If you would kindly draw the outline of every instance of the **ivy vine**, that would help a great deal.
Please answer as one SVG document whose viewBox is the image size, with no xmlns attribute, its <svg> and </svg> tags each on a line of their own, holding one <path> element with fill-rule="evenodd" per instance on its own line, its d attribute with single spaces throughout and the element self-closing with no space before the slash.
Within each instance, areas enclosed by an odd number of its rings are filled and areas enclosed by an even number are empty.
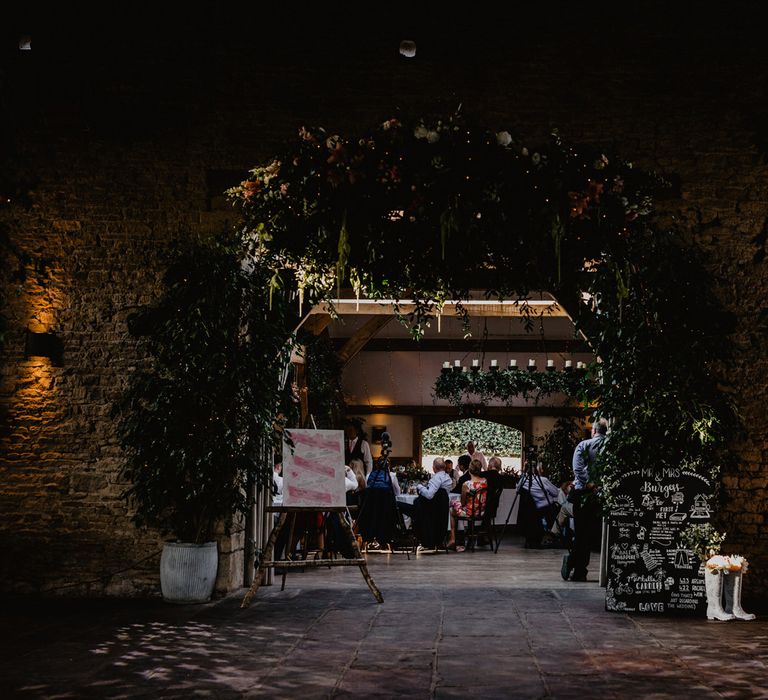
<svg viewBox="0 0 768 700">
<path fill-rule="evenodd" d="M 273 443 L 281 450 L 279 435 L 284 427 L 298 420 L 298 398 L 285 378 L 291 347 L 289 330 L 297 324 L 282 295 L 277 295 L 270 306 L 265 287 L 268 282 L 267 270 L 242 266 L 242 249 L 237 237 L 215 241 L 194 241 L 171 252 L 162 294 L 154 305 L 143 309 L 129 320 L 129 331 L 141 339 L 148 359 L 131 374 L 126 389 L 114 408 L 120 441 L 127 455 L 123 475 L 131 483 L 124 495 L 135 508 L 135 523 L 156 527 L 189 543 L 210 541 L 219 522 L 230 523 L 233 513 L 245 514 L 252 503 L 247 489 L 252 480 L 263 480 L 271 474 L 271 463 L 264 465 L 265 446 Z"/>
</svg>

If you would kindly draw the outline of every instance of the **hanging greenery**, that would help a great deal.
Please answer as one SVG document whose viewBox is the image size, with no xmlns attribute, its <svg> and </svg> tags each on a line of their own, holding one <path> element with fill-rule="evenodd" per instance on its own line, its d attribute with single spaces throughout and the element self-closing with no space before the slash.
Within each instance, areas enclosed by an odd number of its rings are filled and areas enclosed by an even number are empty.
<svg viewBox="0 0 768 700">
<path fill-rule="evenodd" d="M 486 403 L 492 399 L 498 399 L 509 403 L 515 397 L 520 396 L 526 399 L 533 398 L 538 402 L 540 398 L 559 393 L 578 399 L 588 405 L 597 394 L 597 387 L 592 375 L 586 370 L 572 370 L 535 372 L 515 368 L 486 371 L 466 371 L 444 370 L 435 381 L 434 394 L 435 398 L 448 400 L 456 406 L 474 402 L 476 396 L 480 403 Z M 597 372 L 600 368 L 594 368 L 592 372 Z"/>
<path fill-rule="evenodd" d="M 494 133 L 468 123 L 460 113 L 446 116 L 408 120 L 389 119 L 372 132 L 353 139 L 331 134 L 320 128 L 300 130 L 298 141 L 229 193 L 241 202 L 254 253 L 284 281 L 305 289 L 309 302 L 325 299 L 346 282 L 373 298 L 416 299 L 417 308 L 410 318 L 414 335 L 419 336 L 433 313 L 446 298 L 465 299 L 480 275 L 491 296 L 527 299 L 531 290 L 570 291 L 563 297 L 572 300 L 575 278 L 588 261 L 602 258 L 604 251 L 644 223 L 652 210 L 652 196 L 664 183 L 660 178 L 634 168 L 632 164 L 594 148 L 569 146 L 555 132 L 548 143 L 531 149 L 505 131 Z"/>
<path fill-rule="evenodd" d="M 302 341 L 306 350 L 305 360 L 306 364 L 309 412 L 313 417 L 318 428 L 341 429 L 346 415 L 346 405 L 341 387 L 341 366 L 327 334 L 316 336 L 302 334 Z"/>
<path fill-rule="evenodd" d="M 308 304 L 331 298 L 346 285 L 371 298 L 415 299 L 416 309 L 407 319 L 414 337 L 419 337 L 447 299 L 463 300 L 481 280 L 489 298 L 517 299 L 524 314 L 534 314 L 527 302 L 542 290 L 552 292 L 590 342 L 602 374 L 596 412 L 611 419 L 611 433 L 602 457 L 602 473 L 608 487 L 621 471 L 639 466 L 684 466 L 709 472 L 722 464 L 733 414 L 718 388 L 710 363 L 723 356 L 718 343 L 729 327 L 710 291 L 709 279 L 692 246 L 679 231 L 654 228 L 653 197 L 664 193 L 665 181 L 606 150 L 567 143 L 555 132 L 547 143 L 533 148 L 504 130 L 492 131 L 473 125 L 460 114 L 431 117 L 389 119 L 370 132 L 353 137 L 334 135 L 320 128 L 301 129 L 297 140 L 230 193 L 242 206 L 244 222 L 242 233 L 251 260 L 269 271 L 269 289 L 300 290 Z M 515 391 L 537 395 L 557 387 L 530 385 L 530 376 L 515 377 L 500 371 L 493 386 L 479 386 L 481 397 L 510 396 Z M 561 380 L 540 375 L 542 382 Z"/>
</svg>

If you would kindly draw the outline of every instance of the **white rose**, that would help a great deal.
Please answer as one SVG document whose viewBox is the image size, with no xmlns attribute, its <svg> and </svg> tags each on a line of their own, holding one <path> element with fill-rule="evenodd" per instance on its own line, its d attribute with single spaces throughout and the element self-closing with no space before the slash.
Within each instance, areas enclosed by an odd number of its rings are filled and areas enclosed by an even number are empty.
<svg viewBox="0 0 768 700">
<path fill-rule="evenodd" d="M 436 131 L 429 131 L 426 137 L 429 144 L 436 143 L 440 138 L 440 134 Z"/>
<path fill-rule="evenodd" d="M 512 138 L 508 131 L 504 131 L 496 133 L 496 139 L 498 144 L 505 147 L 509 145 L 512 141 Z"/>
<path fill-rule="evenodd" d="M 427 138 L 429 131 L 423 126 L 418 126 L 414 131 L 414 136 L 418 139 Z"/>
</svg>

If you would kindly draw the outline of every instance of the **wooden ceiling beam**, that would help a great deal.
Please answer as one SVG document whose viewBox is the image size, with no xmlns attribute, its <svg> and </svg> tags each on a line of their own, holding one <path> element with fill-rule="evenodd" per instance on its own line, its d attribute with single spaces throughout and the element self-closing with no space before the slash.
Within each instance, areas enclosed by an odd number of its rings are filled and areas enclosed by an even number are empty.
<svg viewBox="0 0 768 700">
<path fill-rule="evenodd" d="M 462 304 L 471 317 L 521 317 L 526 315 L 524 306 L 510 301 L 500 302 L 489 301 L 485 302 L 470 301 Z M 333 305 L 336 313 L 341 316 L 348 315 L 355 315 L 394 316 L 394 311 L 392 304 L 388 302 L 376 302 L 369 300 L 342 299 L 333 301 Z M 528 302 L 529 315 L 537 317 L 569 317 L 569 315 L 560 305 L 553 301 L 540 301 L 536 300 Z M 441 316 L 447 317 L 456 317 L 457 302 L 446 302 L 443 307 Z M 331 308 L 325 304 L 319 304 L 308 313 L 313 314 L 328 314 Z M 400 304 L 400 313 L 407 314 L 415 310 L 415 304 L 405 302 Z"/>
<path fill-rule="evenodd" d="M 418 342 L 409 338 L 372 338 L 364 347 L 365 352 L 453 352 L 458 353 L 483 352 L 487 355 L 494 353 L 567 353 L 571 354 L 582 353 L 591 353 L 589 346 L 580 339 L 547 339 L 543 341 L 540 337 L 534 336 L 528 338 L 499 338 L 485 339 L 474 337 L 466 339 L 458 338 L 425 338 Z M 334 349 L 341 350 L 349 339 L 342 337 L 336 337 L 331 339 Z"/>
<path fill-rule="evenodd" d="M 361 351 L 370 340 L 395 317 L 391 315 L 378 315 L 370 319 L 348 339 L 337 353 L 337 356 L 342 366 L 344 366 Z"/>
<path fill-rule="evenodd" d="M 313 309 L 302 321 L 297 330 L 300 328 L 318 337 L 330 324 L 333 319 L 331 315 L 326 312 L 320 311 Z"/>
</svg>

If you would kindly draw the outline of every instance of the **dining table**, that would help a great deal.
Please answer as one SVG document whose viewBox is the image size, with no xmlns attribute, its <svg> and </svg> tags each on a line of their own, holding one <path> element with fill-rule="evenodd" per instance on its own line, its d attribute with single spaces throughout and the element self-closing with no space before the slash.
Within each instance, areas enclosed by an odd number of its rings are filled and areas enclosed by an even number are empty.
<svg viewBox="0 0 768 700">
<path fill-rule="evenodd" d="M 396 500 L 404 503 L 413 504 L 418 497 L 418 494 L 402 493 L 396 496 Z M 447 529 L 450 529 L 451 524 L 450 511 L 450 503 L 460 499 L 460 494 L 449 493 L 449 508 L 447 516 Z M 406 527 L 410 527 L 410 517 L 403 515 Z"/>
</svg>

